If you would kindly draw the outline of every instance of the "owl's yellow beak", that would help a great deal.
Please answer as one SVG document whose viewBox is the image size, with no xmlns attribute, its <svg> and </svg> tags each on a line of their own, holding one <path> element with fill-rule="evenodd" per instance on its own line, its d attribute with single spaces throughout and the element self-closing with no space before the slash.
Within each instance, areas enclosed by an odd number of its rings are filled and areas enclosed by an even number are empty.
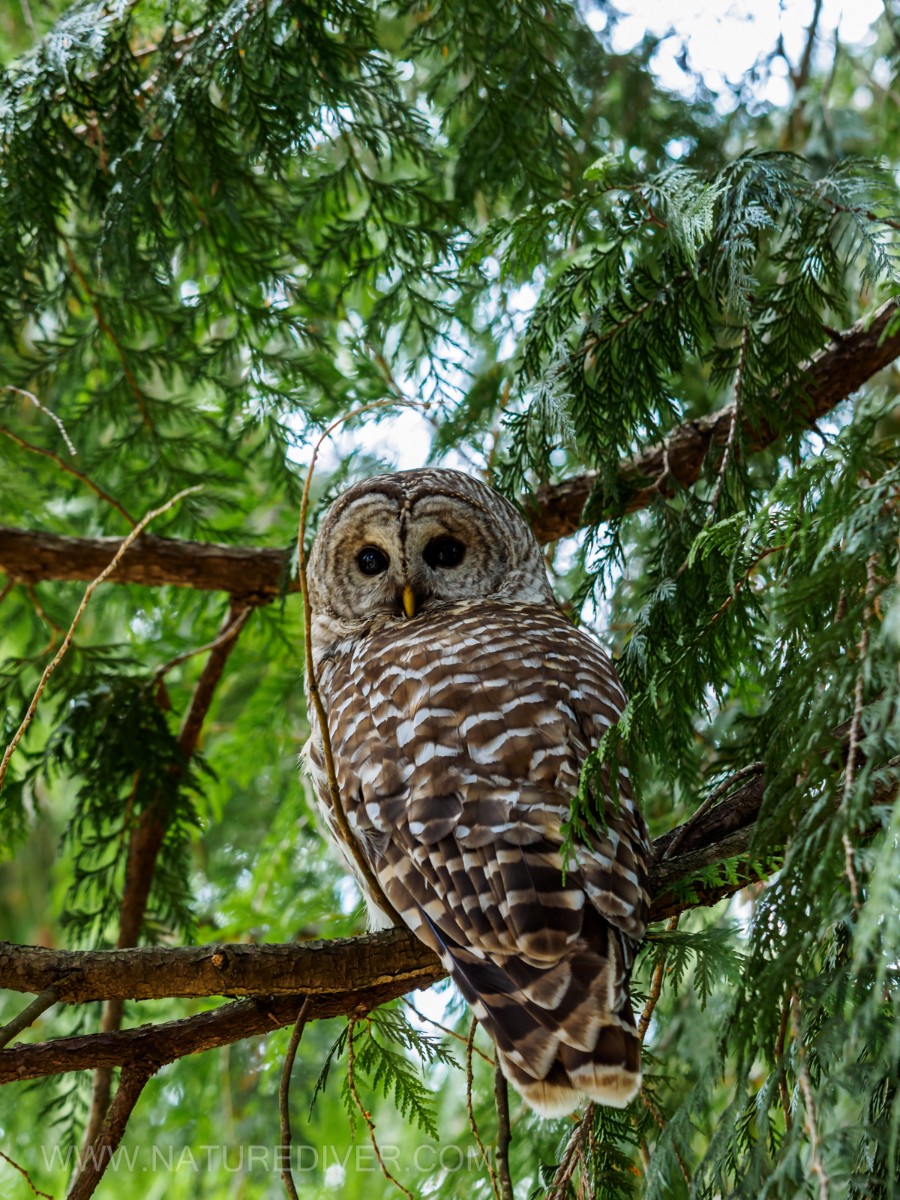
<svg viewBox="0 0 900 1200">
<path fill-rule="evenodd" d="M 410 585 L 406 585 L 403 590 L 402 595 L 402 601 L 403 607 L 406 617 L 410 619 L 415 615 L 416 607 L 416 597 L 413 589 Z"/>
</svg>

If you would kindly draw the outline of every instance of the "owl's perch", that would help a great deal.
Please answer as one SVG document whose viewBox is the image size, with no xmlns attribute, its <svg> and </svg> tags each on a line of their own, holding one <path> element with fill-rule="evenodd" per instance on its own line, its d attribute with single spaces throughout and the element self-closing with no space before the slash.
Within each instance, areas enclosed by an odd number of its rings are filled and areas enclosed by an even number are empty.
<svg viewBox="0 0 900 1200">
<path fill-rule="evenodd" d="M 407 930 L 397 929 L 355 938 L 293 944 L 156 947 L 107 951 L 60 951 L 0 942 L 0 987 L 35 994 L 54 988 L 62 1002 L 229 995 L 245 997 L 215 1010 L 179 1020 L 125 1030 L 15 1046 L 0 1051 L 0 1084 L 95 1067 L 141 1066 L 152 1071 L 176 1059 L 290 1025 L 296 1019 L 298 996 L 310 996 L 307 1020 L 361 1013 L 414 989 L 431 985 L 446 975 L 436 957 Z M 755 776 L 695 823 L 691 821 L 676 857 L 661 858 L 683 826 L 658 838 L 654 844 L 655 864 L 651 872 L 652 920 L 660 920 L 676 912 L 713 904 L 759 878 L 749 869 L 726 883 L 694 889 L 690 898 L 673 890 L 677 883 L 692 878 L 700 868 L 746 853 L 752 841 L 763 792 L 762 780 Z M 900 760 L 888 762 L 875 802 L 889 803 L 896 794 Z"/>
<path fill-rule="evenodd" d="M 298 591 L 297 580 L 287 582 L 289 557 L 285 550 L 211 544 L 143 535 L 124 558 L 109 582 L 225 591 L 248 602 L 263 604 L 274 600 L 283 590 Z M 893 298 L 839 335 L 801 369 L 807 380 L 803 402 L 794 394 L 772 400 L 792 415 L 794 428 L 808 428 L 900 355 L 900 298 Z M 714 445 L 724 446 L 731 425 L 734 406 L 728 405 L 704 417 L 682 423 L 660 444 L 621 464 L 619 474 L 620 506 L 595 503 L 590 519 L 599 523 L 623 505 L 627 512 L 640 509 L 656 498 L 693 485 L 700 478 L 707 453 Z M 123 538 L 77 538 L 0 526 L 0 569 L 12 579 L 34 584 L 43 580 L 91 580 L 108 564 Z M 597 481 L 596 473 L 588 472 L 539 491 L 530 524 L 540 542 L 571 535 L 585 523 L 585 505 Z M 777 440 L 778 431 L 766 422 L 756 424 L 745 416 L 740 424 L 745 453 L 763 450 Z"/>
</svg>

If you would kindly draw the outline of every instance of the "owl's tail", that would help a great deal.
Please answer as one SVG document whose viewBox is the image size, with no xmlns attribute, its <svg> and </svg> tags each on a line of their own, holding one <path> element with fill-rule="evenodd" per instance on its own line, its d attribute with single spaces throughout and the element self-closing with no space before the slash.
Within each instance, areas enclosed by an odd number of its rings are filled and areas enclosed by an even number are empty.
<svg viewBox="0 0 900 1200">
<path fill-rule="evenodd" d="M 569 1113 L 586 1099 L 617 1108 L 625 1107 L 638 1091 L 641 1083 L 641 1047 L 635 1026 L 628 987 L 633 950 L 630 941 L 595 913 L 592 927 L 554 963 L 517 956 L 479 958 L 468 949 L 442 947 L 449 955 L 445 963 L 476 1016 L 495 1042 L 503 1072 L 527 1102 L 541 1116 L 554 1117 Z"/>
</svg>

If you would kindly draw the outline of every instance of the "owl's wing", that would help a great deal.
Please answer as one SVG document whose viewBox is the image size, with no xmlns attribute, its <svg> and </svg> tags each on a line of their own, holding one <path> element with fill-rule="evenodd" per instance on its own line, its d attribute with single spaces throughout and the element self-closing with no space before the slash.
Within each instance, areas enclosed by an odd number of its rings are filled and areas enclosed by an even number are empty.
<svg viewBox="0 0 900 1200">
<path fill-rule="evenodd" d="M 605 834 L 577 847 L 564 872 L 563 829 L 585 756 L 625 703 L 611 664 L 599 647 L 554 613 L 482 614 L 478 643 L 460 654 L 465 628 L 448 631 L 446 647 L 432 637 L 427 663 L 411 648 L 394 645 L 389 670 L 372 659 L 367 670 L 380 672 L 371 690 L 368 752 L 346 746 L 356 764 L 356 805 L 350 805 L 364 849 L 388 896 L 413 931 L 436 951 L 498 1046 L 505 1073 L 535 1108 L 547 1114 L 570 1111 L 585 1094 L 608 1104 L 627 1104 L 640 1081 L 640 1050 L 627 991 L 631 962 L 647 916 L 645 829 L 622 776 L 618 805 L 608 805 Z"/>
</svg>

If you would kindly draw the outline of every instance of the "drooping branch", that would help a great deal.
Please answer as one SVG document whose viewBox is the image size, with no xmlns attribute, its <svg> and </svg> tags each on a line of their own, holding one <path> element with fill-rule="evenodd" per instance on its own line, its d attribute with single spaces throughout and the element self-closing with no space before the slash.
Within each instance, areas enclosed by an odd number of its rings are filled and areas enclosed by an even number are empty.
<svg viewBox="0 0 900 1200">
<path fill-rule="evenodd" d="M 258 602 L 274 599 L 282 590 L 297 591 L 297 580 L 287 582 L 289 550 L 191 542 L 145 535 L 127 552 L 110 582 L 157 586 L 169 585 L 204 590 L 220 590 Z M 781 402 L 795 427 L 810 426 L 900 355 L 900 326 L 890 326 L 900 315 L 900 299 L 894 298 L 842 334 L 808 363 L 805 398 L 798 408 L 795 394 Z M 660 444 L 621 464 L 618 487 L 628 512 L 644 507 L 656 496 L 672 494 L 677 487 L 689 487 L 698 480 L 709 448 L 726 444 L 735 417 L 732 404 L 679 426 Z M 0 569 L 12 579 L 32 584 L 47 579 L 66 581 L 92 579 L 109 562 L 121 538 L 75 538 L 0 526 Z M 598 480 L 594 473 L 588 472 L 539 491 L 531 520 L 538 541 L 548 542 L 574 533 L 583 523 L 584 507 Z M 746 453 L 762 450 L 777 440 L 781 424 L 753 424 L 746 418 L 739 423 Z M 596 504 L 593 519 L 602 520 L 605 511 L 601 500 Z"/>
</svg>

